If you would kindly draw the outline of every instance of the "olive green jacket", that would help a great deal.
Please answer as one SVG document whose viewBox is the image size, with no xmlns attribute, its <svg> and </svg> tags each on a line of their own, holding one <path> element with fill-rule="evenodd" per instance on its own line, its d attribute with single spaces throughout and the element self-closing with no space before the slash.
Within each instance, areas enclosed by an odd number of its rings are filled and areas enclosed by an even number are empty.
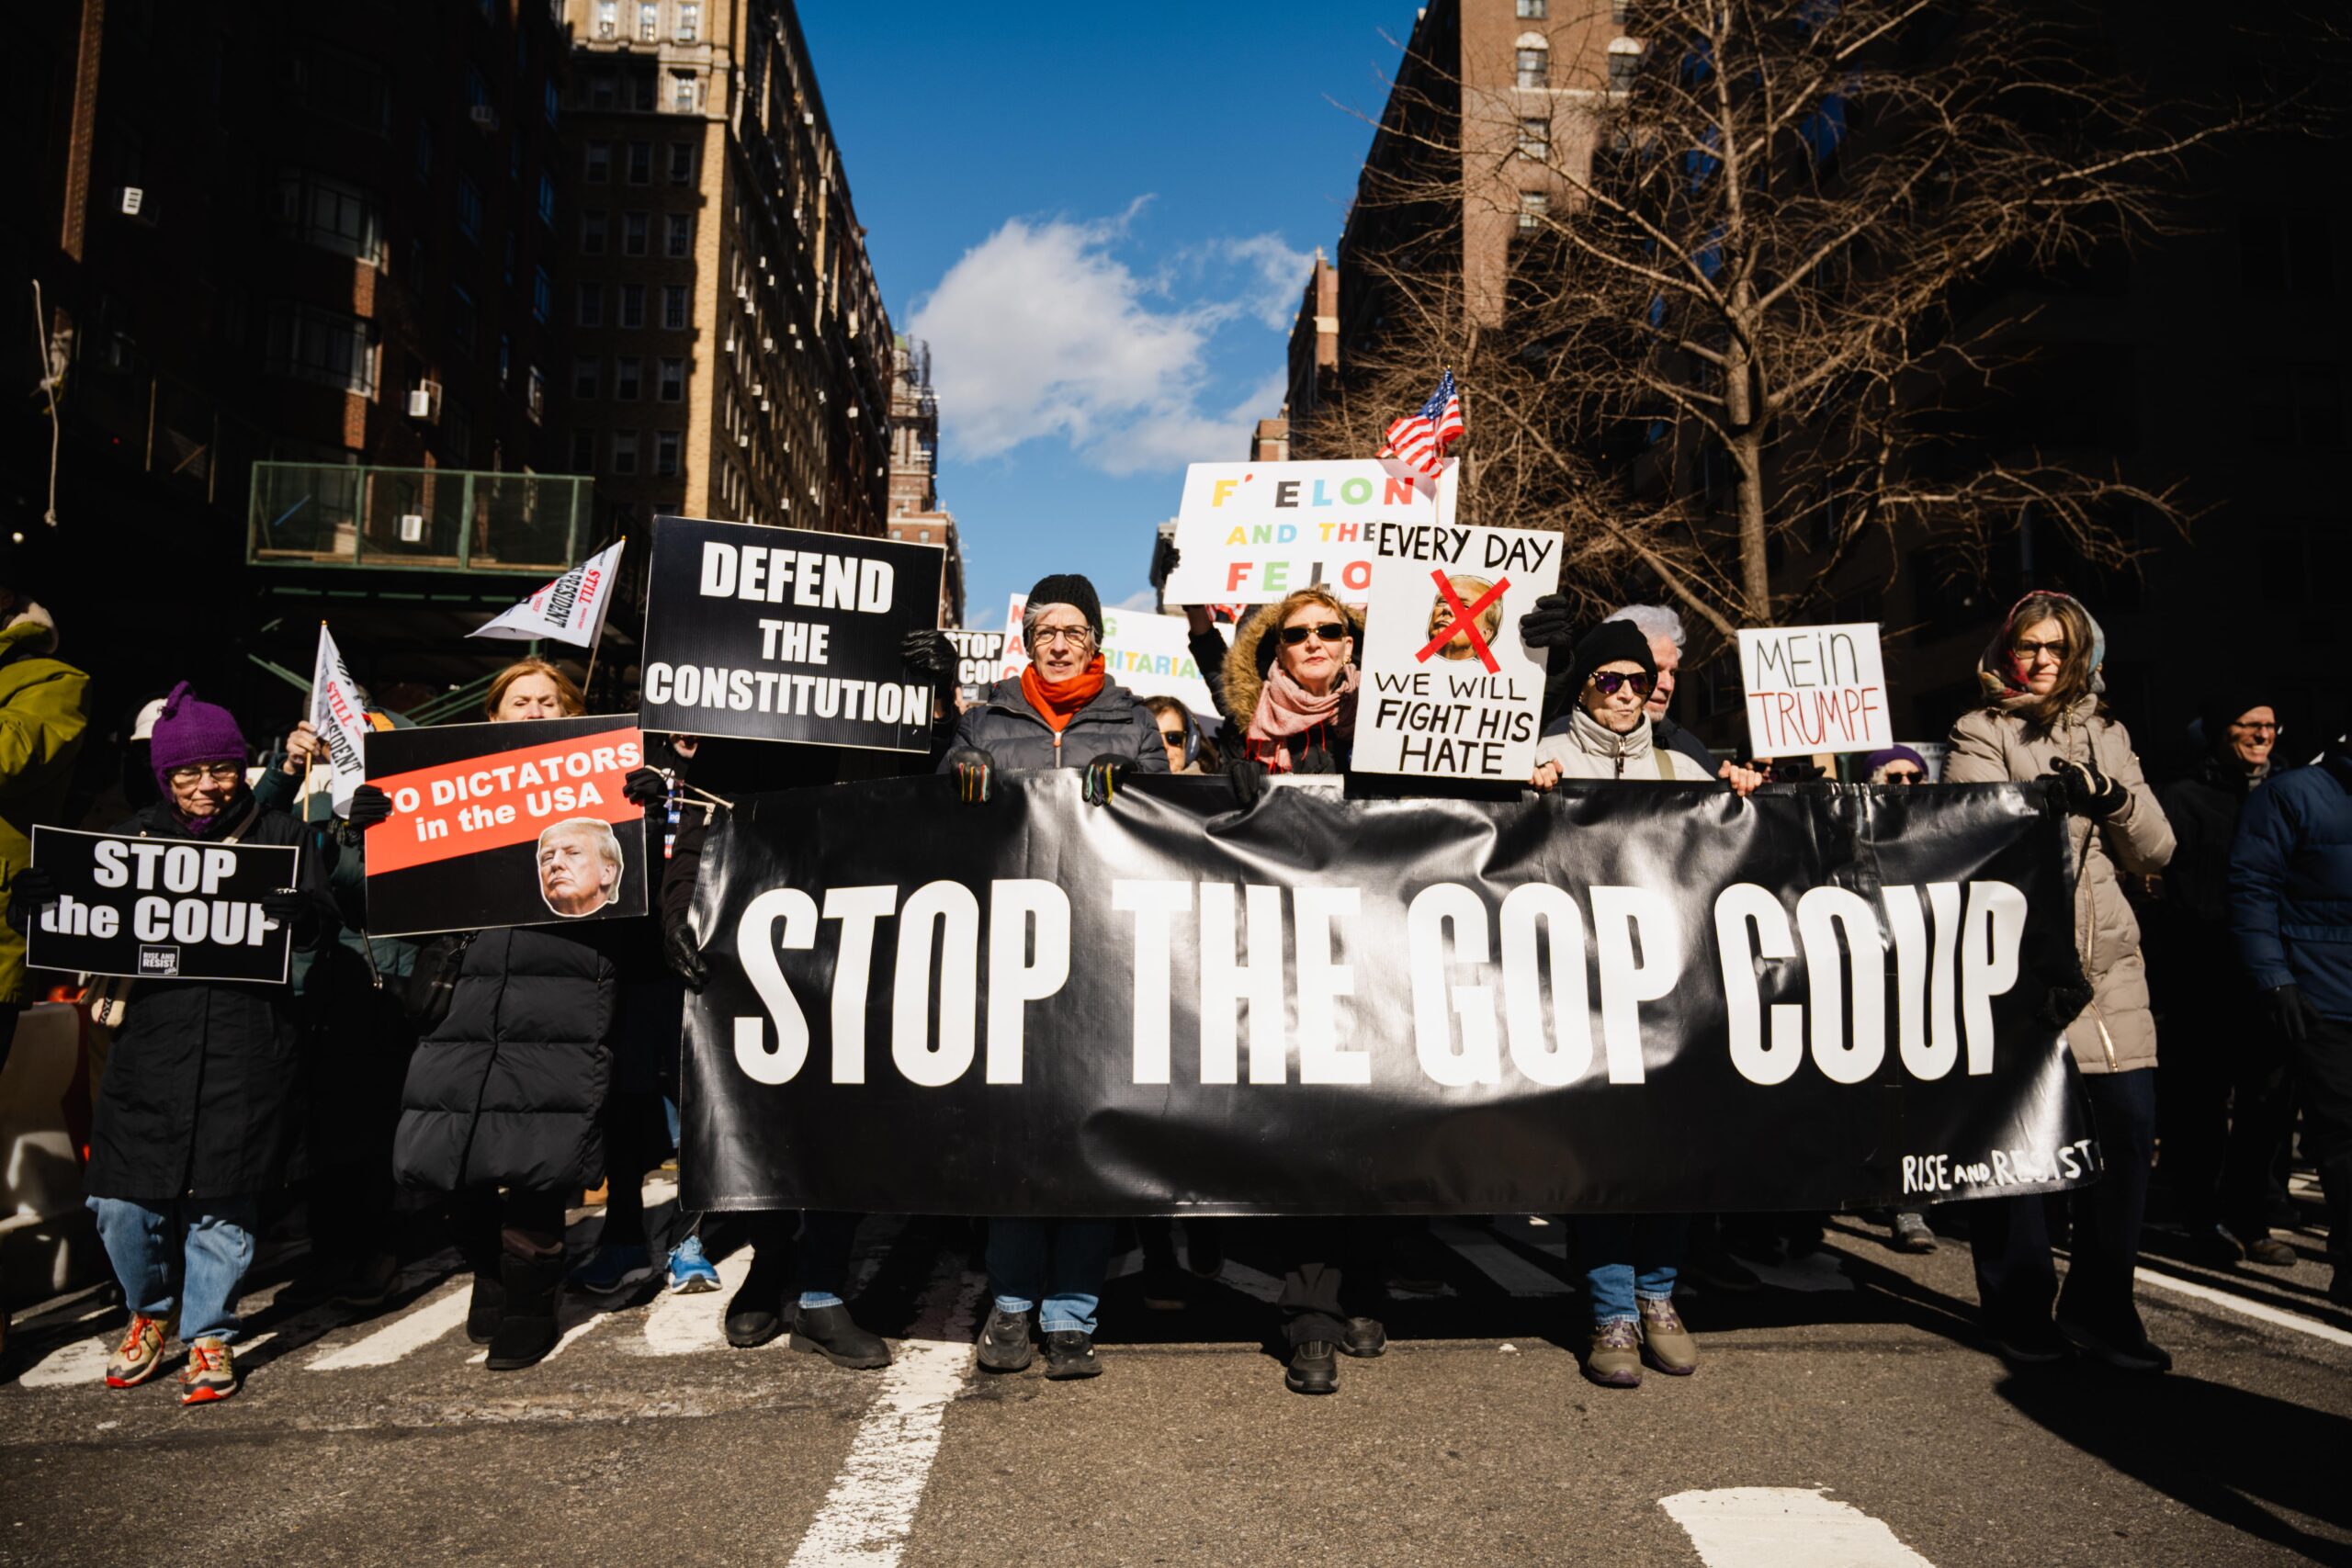
<svg viewBox="0 0 2352 1568">
<path fill-rule="evenodd" d="M 57 633 L 45 620 L 28 615 L 0 629 L 0 902 L 4 902 L 6 886 L 30 858 L 30 828 L 37 822 L 57 826 L 87 721 L 85 705 L 87 675 L 52 657 Z M 28 1001 L 23 936 L 0 922 L 0 1003 Z"/>
</svg>

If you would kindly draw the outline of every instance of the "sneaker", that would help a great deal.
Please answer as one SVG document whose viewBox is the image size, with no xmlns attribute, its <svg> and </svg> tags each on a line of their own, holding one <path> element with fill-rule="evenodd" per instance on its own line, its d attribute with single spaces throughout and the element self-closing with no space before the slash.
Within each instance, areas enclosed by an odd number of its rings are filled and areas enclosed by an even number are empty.
<svg viewBox="0 0 2352 1568">
<path fill-rule="evenodd" d="M 888 1366 L 892 1357 L 885 1341 L 856 1325 L 843 1305 L 820 1307 L 801 1307 L 797 1311 L 790 1345 L 797 1350 L 821 1354 L 834 1365 L 854 1370 L 875 1370 Z"/>
<path fill-rule="evenodd" d="M 1325 1394 L 1337 1393 L 1337 1357 L 1333 1341 L 1317 1340 L 1303 1342 L 1295 1348 L 1285 1372 L 1285 1386 L 1293 1392 L 1304 1394 Z"/>
<path fill-rule="evenodd" d="M 1596 1326 L 1582 1371 L 1589 1381 L 1604 1387 L 1637 1388 L 1642 1381 L 1641 1333 L 1635 1322 L 1618 1319 Z"/>
<path fill-rule="evenodd" d="M 2245 1258 L 2248 1262 L 2266 1267 L 2292 1267 L 2299 1259 L 2293 1247 L 2266 1233 L 2260 1236 L 2245 1241 Z"/>
<path fill-rule="evenodd" d="M 215 1402 L 232 1396 L 238 1386 L 229 1346 L 219 1339 L 208 1337 L 198 1338 L 187 1347 L 187 1363 L 178 1378 L 183 1389 L 179 1402 L 184 1405 Z"/>
<path fill-rule="evenodd" d="M 1337 1343 L 1340 1352 L 1355 1359 L 1373 1359 L 1383 1355 L 1386 1343 L 1385 1326 L 1379 1320 L 1363 1316 L 1348 1318 L 1342 1338 Z"/>
<path fill-rule="evenodd" d="M 1907 1253 L 1923 1254 L 1935 1252 L 1939 1246 L 1938 1238 L 1920 1213 L 1905 1212 L 1895 1214 L 1892 1225 L 1892 1243 L 1896 1250 Z"/>
<path fill-rule="evenodd" d="M 2068 1342 L 2049 1321 L 2043 1321 L 2005 1330 L 1990 1331 L 1988 1337 L 1992 1348 L 2000 1359 L 2013 1366 L 2041 1366 L 2064 1360 L 2072 1353 Z"/>
<path fill-rule="evenodd" d="M 1057 1381 L 1090 1378 L 1099 1375 L 1102 1371 L 1091 1336 L 1079 1330 L 1050 1331 L 1046 1337 L 1046 1378 Z"/>
<path fill-rule="evenodd" d="M 1644 1359 L 1651 1368 L 1669 1376 L 1688 1376 L 1696 1371 L 1696 1344 L 1669 1300 L 1639 1299 L 1636 1305 L 1640 1315 Z"/>
<path fill-rule="evenodd" d="M 982 1367 L 991 1371 L 1014 1372 L 1027 1368 L 1035 1353 L 1030 1339 L 1026 1313 L 1011 1313 L 994 1305 L 978 1343 L 978 1360 Z"/>
<path fill-rule="evenodd" d="M 649 1250 L 641 1246 L 608 1245 L 600 1247 L 593 1257 L 571 1276 L 572 1285 L 593 1295 L 613 1295 L 649 1277 L 651 1270 Z"/>
<path fill-rule="evenodd" d="M 714 1292 L 721 1287 L 718 1269 L 707 1260 L 699 1236 L 689 1236 L 667 1254 L 667 1291 L 676 1294 Z"/>
<path fill-rule="evenodd" d="M 105 1381 L 107 1388 L 130 1388 L 150 1380 L 161 1367 L 167 1329 L 165 1320 L 141 1314 L 133 1314 L 123 1338 L 108 1358 Z"/>
<path fill-rule="evenodd" d="M 2057 1331 L 2082 1354 L 2117 1370 L 2137 1372 L 2159 1373 L 2170 1371 L 2174 1360 L 2169 1353 L 2147 1339 L 2143 1332 L 2134 1339 L 2111 1338 L 2062 1319 L 2056 1324 Z"/>
</svg>

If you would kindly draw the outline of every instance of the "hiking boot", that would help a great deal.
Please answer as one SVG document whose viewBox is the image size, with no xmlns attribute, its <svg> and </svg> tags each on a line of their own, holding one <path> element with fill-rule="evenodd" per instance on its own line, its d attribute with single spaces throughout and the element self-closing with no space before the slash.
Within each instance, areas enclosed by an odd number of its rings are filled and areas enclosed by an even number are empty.
<svg viewBox="0 0 2352 1568">
<path fill-rule="evenodd" d="M 892 1358 L 885 1341 L 856 1325 L 843 1305 L 818 1307 L 802 1307 L 797 1310 L 791 1343 L 794 1349 L 821 1354 L 834 1365 L 854 1370 L 873 1370 L 888 1366 Z"/>
<path fill-rule="evenodd" d="M 1079 1330 L 1050 1331 L 1046 1337 L 1046 1378 L 1057 1381 L 1090 1378 L 1099 1375 L 1102 1371 L 1091 1336 Z"/>
<path fill-rule="evenodd" d="M 743 1284 L 728 1304 L 723 1330 L 729 1345 L 741 1348 L 753 1348 L 775 1339 L 786 1328 L 784 1296 L 788 1252 L 783 1243 L 763 1247 L 756 1252 Z"/>
<path fill-rule="evenodd" d="M 187 1346 L 187 1363 L 179 1376 L 182 1391 L 179 1401 L 184 1406 L 216 1402 L 232 1396 L 237 1390 L 238 1384 L 229 1347 L 218 1338 L 204 1336 Z"/>
<path fill-rule="evenodd" d="M 1688 1376 L 1696 1371 L 1696 1344 L 1669 1300 L 1639 1299 L 1636 1305 L 1640 1314 L 1644 1358 L 1653 1369 L 1670 1376 Z"/>
<path fill-rule="evenodd" d="M 2244 1240 L 2245 1261 L 2266 1267 L 2292 1267 L 2299 1259 L 2293 1247 L 2266 1232 L 2260 1236 Z"/>
<path fill-rule="evenodd" d="M 671 1250 L 666 1260 L 667 1290 L 673 1294 L 704 1293 L 715 1292 L 721 1287 L 718 1269 L 707 1259 L 700 1237 L 690 1235 Z"/>
<path fill-rule="evenodd" d="M 1373 1359 L 1384 1354 L 1386 1343 L 1385 1326 L 1378 1319 L 1355 1315 L 1347 1320 L 1343 1335 L 1337 1347 L 1340 1352 L 1355 1359 Z"/>
<path fill-rule="evenodd" d="M 978 1343 L 978 1360 L 982 1367 L 994 1372 L 1016 1372 L 1027 1368 L 1035 1353 L 1030 1339 L 1026 1313 L 1013 1313 L 993 1306 Z"/>
<path fill-rule="evenodd" d="M 1642 1381 L 1642 1355 L 1640 1329 L 1634 1321 L 1616 1319 L 1595 1327 L 1582 1371 L 1589 1381 L 1604 1387 L 1629 1388 L 1638 1387 Z"/>
<path fill-rule="evenodd" d="M 164 1346 L 168 1336 L 166 1320 L 134 1313 L 120 1342 L 108 1357 L 105 1382 L 108 1388 L 130 1388 L 153 1378 L 162 1365 Z"/>
<path fill-rule="evenodd" d="M 1333 1342 L 1326 1340 L 1310 1340 L 1295 1347 L 1285 1372 L 1285 1386 L 1293 1392 L 1304 1394 L 1325 1394 L 1337 1393 L 1337 1357 Z"/>
<path fill-rule="evenodd" d="M 2133 1337 L 2110 1337 L 2061 1318 L 2056 1325 L 2059 1334 L 2083 1354 L 2105 1365 L 2125 1371 L 2157 1373 L 2170 1371 L 2173 1362 L 2170 1353 L 2154 1344 L 2143 1333 Z"/>
<path fill-rule="evenodd" d="M 387 1251 L 375 1254 L 360 1261 L 345 1278 L 332 1298 L 336 1303 L 364 1309 L 379 1307 L 390 1296 L 400 1271 L 400 1262 L 396 1254 Z"/>
<path fill-rule="evenodd" d="M 485 1345 L 490 1342 L 504 1314 L 505 1292 L 503 1281 L 494 1271 L 478 1271 L 474 1277 L 466 1323 L 466 1334 L 471 1343 Z"/>
<path fill-rule="evenodd" d="M 1921 1254 L 1932 1253 L 1938 1249 L 1939 1240 L 1921 1213 L 1905 1212 L 1895 1214 L 1892 1224 L 1892 1244 L 1896 1250 L 1907 1253 Z"/>
<path fill-rule="evenodd" d="M 649 1251 L 643 1246 L 608 1245 L 600 1247 L 592 1258 L 572 1275 L 572 1284 L 590 1294 L 603 1296 L 616 1294 L 650 1275 L 651 1268 Z"/>
</svg>

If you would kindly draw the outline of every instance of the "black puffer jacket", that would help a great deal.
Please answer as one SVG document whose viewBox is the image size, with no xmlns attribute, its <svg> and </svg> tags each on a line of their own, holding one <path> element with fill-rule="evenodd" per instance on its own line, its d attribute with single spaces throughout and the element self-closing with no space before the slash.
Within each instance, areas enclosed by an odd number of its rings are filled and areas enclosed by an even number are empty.
<svg viewBox="0 0 2352 1568">
<path fill-rule="evenodd" d="M 610 1080 L 619 989 L 616 947 L 645 937 L 641 922 L 622 920 L 483 931 L 467 947 L 447 1017 L 420 1043 L 408 1070 L 394 1150 L 394 1174 L 404 1184 L 446 1191 L 500 1185 L 540 1190 L 594 1187 L 604 1175 L 600 1116 Z"/>
<path fill-rule="evenodd" d="M 257 1194 L 283 1186 L 301 1129 L 298 1000 L 292 986 L 200 981 L 141 980 L 130 987 L 124 1022 L 117 1032 L 94 1112 L 85 1190 L 89 1196 L 149 1201 Z M 313 908 L 295 936 L 311 948 L 333 943 L 338 925 L 322 861 L 305 849 L 298 886 Z M 260 811 L 237 841 L 270 845 L 301 844 L 308 829 L 282 812 Z M 167 806 L 157 802 L 112 830 L 117 834 L 187 839 Z"/>
<path fill-rule="evenodd" d="M 1139 772 L 1165 773 L 1170 770 L 1155 716 L 1115 682 L 1106 679 L 1102 690 L 1057 735 L 1024 699 L 1019 679 L 1000 680 L 984 701 L 966 710 L 957 726 L 954 745 L 987 750 L 999 769 L 1011 772 L 1083 767 L 1105 752 L 1131 761 Z"/>
</svg>

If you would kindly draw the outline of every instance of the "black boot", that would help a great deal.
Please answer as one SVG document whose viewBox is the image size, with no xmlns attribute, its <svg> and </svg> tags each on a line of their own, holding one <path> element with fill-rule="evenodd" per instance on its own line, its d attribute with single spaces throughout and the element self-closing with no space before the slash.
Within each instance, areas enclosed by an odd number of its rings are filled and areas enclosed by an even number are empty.
<svg viewBox="0 0 2352 1568">
<path fill-rule="evenodd" d="M 528 1367 L 544 1359 L 558 1342 L 557 1303 L 566 1271 L 566 1256 L 560 1249 L 547 1256 L 525 1258 L 508 1255 L 503 1258 L 501 1275 L 506 1308 L 489 1343 L 488 1367 L 493 1371 L 514 1371 Z"/>
<path fill-rule="evenodd" d="M 872 1370 L 889 1366 L 891 1358 L 886 1342 L 856 1325 L 844 1305 L 798 1308 L 791 1342 L 795 1349 L 821 1354 L 837 1366 L 855 1370 Z"/>
<path fill-rule="evenodd" d="M 499 1273 L 493 1269 L 475 1271 L 466 1325 L 467 1337 L 473 1344 L 490 1344 L 503 1316 L 506 1296 L 505 1289 Z"/>
<path fill-rule="evenodd" d="M 724 1335 L 730 1347 L 752 1348 L 771 1341 L 785 1330 L 784 1301 L 789 1260 L 788 1242 L 780 1242 L 763 1233 L 755 1242 L 756 1251 L 744 1282 L 729 1303 L 724 1321 Z"/>
</svg>

